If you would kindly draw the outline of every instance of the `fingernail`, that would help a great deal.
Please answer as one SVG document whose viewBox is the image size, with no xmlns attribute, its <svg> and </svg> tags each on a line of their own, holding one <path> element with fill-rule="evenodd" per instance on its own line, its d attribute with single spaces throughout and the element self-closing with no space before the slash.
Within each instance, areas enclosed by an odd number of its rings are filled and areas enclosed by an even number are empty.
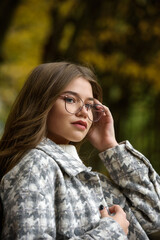
<svg viewBox="0 0 160 240">
<path fill-rule="evenodd" d="M 102 205 L 100 205 L 99 208 L 100 211 L 104 209 L 104 206 Z"/>
</svg>

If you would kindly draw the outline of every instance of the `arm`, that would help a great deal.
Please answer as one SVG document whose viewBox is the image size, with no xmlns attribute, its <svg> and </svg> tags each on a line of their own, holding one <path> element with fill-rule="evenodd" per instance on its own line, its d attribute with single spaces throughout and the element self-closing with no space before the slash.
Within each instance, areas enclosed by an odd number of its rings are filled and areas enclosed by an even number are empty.
<svg viewBox="0 0 160 240">
<path fill-rule="evenodd" d="M 137 218 L 147 233 L 155 230 L 160 229 L 160 178 L 151 165 L 148 159 L 145 158 L 142 154 L 137 151 L 130 145 L 128 141 L 122 144 L 118 145 L 115 136 L 112 116 L 108 108 L 104 106 L 105 113 L 98 123 L 95 124 L 91 130 L 88 135 L 88 139 L 92 144 L 95 147 L 100 151 L 104 151 L 100 155 L 105 164 L 105 165 L 108 170 L 113 181 L 123 189 L 122 192 L 127 198 L 131 204 L 131 207 Z"/>
<path fill-rule="evenodd" d="M 130 201 L 132 210 L 142 226 L 144 230 L 148 233 L 160 229 L 160 178 L 153 168 L 148 160 L 140 153 L 134 149 L 128 141 L 108 150 L 100 154 L 100 156 L 108 170 L 113 181 L 121 187 L 123 193 Z"/>
</svg>

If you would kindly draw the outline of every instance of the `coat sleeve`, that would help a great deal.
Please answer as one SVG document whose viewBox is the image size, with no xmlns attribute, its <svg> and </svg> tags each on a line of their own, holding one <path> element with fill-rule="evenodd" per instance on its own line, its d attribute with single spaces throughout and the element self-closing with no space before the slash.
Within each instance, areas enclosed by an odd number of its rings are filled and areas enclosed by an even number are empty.
<svg viewBox="0 0 160 240">
<path fill-rule="evenodd" d="M 131 207 L 132 211 L 143 228 L 147 232 L 145 233 L 150 233 L 156 230 L 160 230 L 160 177 L 153 168 L 151 164 L 148 159 L 139 152 L 133 148 L 131 144 L 127 141 L 113 148 L 107 150 L 99 154 L 101 158 L 109 172 L 110 176 L 116 185 L 120 185 L 119 186 L 122 192 L 125 196 Z"/>
<path fill-rule="evenodd" d="M 68 240 L 105 240 L 126 240 L 127 238 L 125 234 L 119 224 L 111 218 L 106 218 L 100 219 L 100 221 L 95 228 L 87 232 L 80 236 L 76 236 L 73 232 L 72 236 L 65 236 L 59 235 L 58 231 L 57 220 L 58 217 L 56 213 L 56 201 L 59 201 L 56 198 L 56 191 L 54 191 L 58 183 L 57 178 L 57 167 L 53 165 L 52 169 L 47 168 L 47 164 L 43 164 L 46 160 L 45 158 L 43 162 L 41 158 L 41 161 L 26 168 L 22 165 L 20 171 L 15 168 L 12 174 L 3 179 L 3 188 L 6 186 L 6 191 L 3 190 L 3 194 L 1 194 L 2 200 L 5 204 L 4 203 L 5 213 L 5 219 L 3 231 L 2 235 L 2 239 L 27 240 L 38 240 L 42 239 L 49 240 L 61 240 L 59 239 Z M 15 179 L 15 175 L 17 175 L 16 182 Z"/>
</svg>

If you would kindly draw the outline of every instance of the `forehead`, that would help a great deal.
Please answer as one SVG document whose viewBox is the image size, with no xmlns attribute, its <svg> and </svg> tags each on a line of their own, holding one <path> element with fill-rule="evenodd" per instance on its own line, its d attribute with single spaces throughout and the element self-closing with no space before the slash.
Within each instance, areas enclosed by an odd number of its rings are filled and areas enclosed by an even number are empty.
<svg viewBox="0 0 160 240">
<path fill-rule="evenodd" d="M 81 77 L 74 79 L 63 89 L 63 93 L 64 92 L 70 91 L 75 92 L 82 98 L 92 98 L 93 96 L 92 86 L 91 85 L 89 81 Z"/>
</svg>

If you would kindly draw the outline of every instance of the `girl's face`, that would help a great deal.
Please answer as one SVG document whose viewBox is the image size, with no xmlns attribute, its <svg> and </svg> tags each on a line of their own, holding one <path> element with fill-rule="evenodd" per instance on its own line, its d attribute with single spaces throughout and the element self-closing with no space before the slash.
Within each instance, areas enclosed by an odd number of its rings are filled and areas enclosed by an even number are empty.
<svg viewBox="0 0 160 240">
<path fill-rule="evenodd" d="M 91 84 L 85 79 L 81 77 L 75 79 L 73 79 L 63 91 L 59 98 L 57 99 L 48 115 L 47 126 L 48 133 L 47 137 L 51 139 L 53 141 L 58 144 L 67 144 L 71 141 L 74 142 L 78 142 L 84 139 L 84 138 L 88 132 L 93 122 L 89 120 L 88 115 L 90 113 L 89 117 L 92 118 L 91 112 L 89 111 L 84 107 L 77 113 L 72 114 L 66 111 L 65 104 L 66 100 L 69 107 L 69 110 L 72 110 L 72 107 L 70 103 L 71 103 L 80 97 L 86 105 L 89 104 L 93 104 L 93 94 Z M 64 98 L 64 96 L 68 96 L 68 99 Z M 70 96 L 74 96 L 74 99 L 70 98 Z M 68 92 L 72 92 L 73 93 L 68 93 Z"/>
</svg>

